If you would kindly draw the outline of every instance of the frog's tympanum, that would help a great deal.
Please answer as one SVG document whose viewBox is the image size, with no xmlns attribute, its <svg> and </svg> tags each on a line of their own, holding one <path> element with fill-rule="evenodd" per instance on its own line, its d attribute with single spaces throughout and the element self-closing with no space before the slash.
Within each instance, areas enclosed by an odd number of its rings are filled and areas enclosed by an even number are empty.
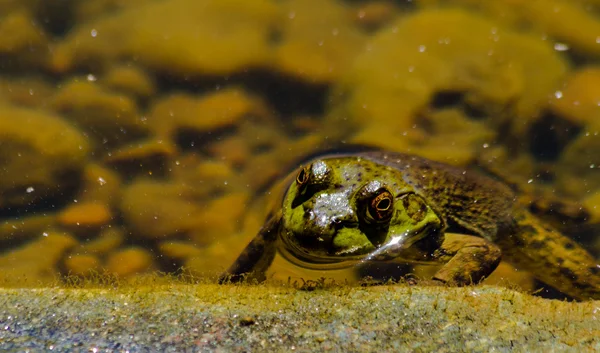
<svg viewBox="0 0 600 353">
<path fill-rule="evenodd" d="M 313 269 L 341 268 L 374 261 L 393 261 L 407 263 L 437 263 L 442 265 L 433 277 L 434 281 L 460 286 L 478 282 L 493 272 L 502 257 L 518 267 L 529 271 L 538 279 L 577 299 L 600 299 L 600 264 L 577 243 L 534 216 L 522 205 L 509 187 L 487 176 L 411 155 L 385 152 L 368 152 L 358 154 L 318 158 L 296 171 L 279 208 L 272 211 L 263 227 L 221 279 L 234 281 L 243 278 L 265 279 L 265 273 L 277 252 L 296 265 Z"/>
</svg>

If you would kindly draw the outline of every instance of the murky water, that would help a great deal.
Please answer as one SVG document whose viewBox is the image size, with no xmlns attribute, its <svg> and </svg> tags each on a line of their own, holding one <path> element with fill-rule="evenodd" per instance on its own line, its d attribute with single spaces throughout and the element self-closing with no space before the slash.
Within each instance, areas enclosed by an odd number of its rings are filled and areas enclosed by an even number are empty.
<svg viewBox="0 0 600 353">
<path fill-rule="evenodd" d="M 526 193 L 546 195 L 579 203 L 589 212 L 584 221 L 573 225 L 568 233 L 598 257 L 600 250 L 600 53 L 600 5 L 589 1 L 517 2 L 432 1 L 367 1 L 299 0 L 281 1 L 135 0 L 76 0 L 59 2 L 0 1 L 0 284 L 6 286 L 49 285 L 68 275 L 86 278 L 106 274 L 129 280 L 157 271 L 215 277 L 231 264 L 264 222 L 270 188 L 303 160 L 327 149 L 349 150 L 360 146 L 412 153 L 454 165 L 484 169 Z M 522 281 L 523 287 L 532 288 L 531 279 L 516 275 L 504 263 L 493 281 Z M 278 272 L 281 278 L 305 276 L 294 267 Z"/>
</svg>

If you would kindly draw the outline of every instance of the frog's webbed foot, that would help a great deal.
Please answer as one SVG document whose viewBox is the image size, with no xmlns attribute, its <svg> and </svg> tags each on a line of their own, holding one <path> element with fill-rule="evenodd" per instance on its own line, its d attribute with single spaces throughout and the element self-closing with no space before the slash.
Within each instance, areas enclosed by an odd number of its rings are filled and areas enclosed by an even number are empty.
<svg viewBox="0 0 600 353">
<path fill-rule="evenodd" d="M 280 222 L 280 213 L 270 217 L 257 235 L 250 242 L 232 265 L 219 278 L 218 283 L 234 283 L 251 280 L 255 280 L 262 283 L 266 278 L 265 273 L 273 261 L 276 251 L 275 243 Z"/>
<path fill-rule="evenodd" d="M 471 284 L 478 283 L 493 272 L 499 264 L 501 257 L 501 249 L 494 244 L 482 238 L 475 236 L 450 233 L 446 233 L 444 242 L 441 247 L 434 252 L 433 256 L 439 261 L 445 263 L 439 271 L 433 276 L 433 280 L 452 285 L 462 286 Z"/>
</svg>

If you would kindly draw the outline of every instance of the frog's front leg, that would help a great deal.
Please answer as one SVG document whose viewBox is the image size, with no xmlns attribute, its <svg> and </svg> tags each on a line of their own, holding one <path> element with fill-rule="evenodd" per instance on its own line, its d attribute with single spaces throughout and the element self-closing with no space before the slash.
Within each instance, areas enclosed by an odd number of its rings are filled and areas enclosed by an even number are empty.
<svg viewBox="0 0 600 353">
<path fill-rule="evenodd" d="M 436 260 L 444 263 L 441 269 L 434 275 L 433 279 L 452 285 L 462 286 L 480 282 L 484 278 L 491 274 L 497 267 L 501 259 L 501 249 L 494 244 L 480 237 L 475 236 L 451 233 L 446 233 L 445 238 L 440 248 L 435 251 L 433 255 Z"/>
<path fill-rule="evenodd" d="M 222 284 L 228 282 L 239 282 L 243 280 L 250 280 L 254 279 L 261 282 L 266 279 L 265 273 L 273 261 L 276 253 L 276 241 L 281 219 L 281 214 L 279 213 L 269 217 L 267 221 L 256 236 L 251 241 L 226 272 L 219 277 L 219 283 Z"/>
</svg>

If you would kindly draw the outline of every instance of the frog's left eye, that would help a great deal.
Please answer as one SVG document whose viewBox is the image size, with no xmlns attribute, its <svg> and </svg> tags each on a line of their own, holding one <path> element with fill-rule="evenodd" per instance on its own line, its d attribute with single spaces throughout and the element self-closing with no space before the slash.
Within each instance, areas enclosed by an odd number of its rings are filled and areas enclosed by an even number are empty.
<svg viewBox="0 0 600 353">
<path fill-rule="evenodd" d="M 306 184 L 307 183 L 309 179 L 309 175 L 310 171 L 308 165 L 307 167 L 303 167 L 299 172 L 296 178 L 296 183 L 297 181 L 298 186 L 302 186 Z"/>
<path fill-rule="evenodd" d="M 373 219 L 377 221 L 384 221 L 390 218 L 393 212 L 393 196 L 388 190 L 382 190 L 371 199 L 368 205 L 368 210 L 369 216 Z"/>
</svg>

